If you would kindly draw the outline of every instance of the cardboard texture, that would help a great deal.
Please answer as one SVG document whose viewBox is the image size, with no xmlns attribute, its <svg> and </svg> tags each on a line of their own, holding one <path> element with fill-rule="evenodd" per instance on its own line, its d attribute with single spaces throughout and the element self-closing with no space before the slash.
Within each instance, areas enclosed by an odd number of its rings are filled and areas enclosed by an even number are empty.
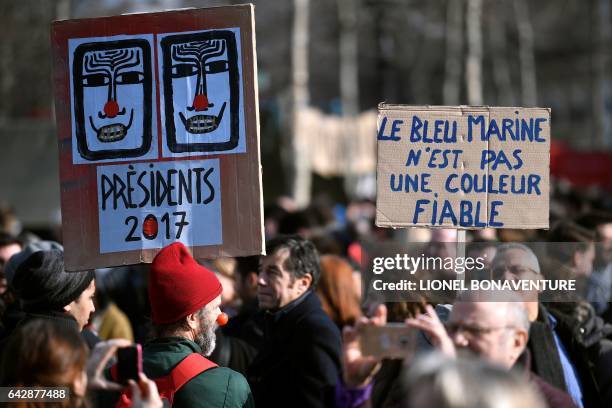
<svg viewBox="0 0 612 408">
<path fill-rule="evenodd" d="M 538 108 L 448 106 L 412 106 L 380 104 L 378 119 L 377 208 L 376 225 L 384 227 L 420 226 L 471 229 L 488 227 L 526 229 L 549 228 L 550 109 Z"/>
<path fill-rule="evenodd" d="M 63 236 L 66 268 L 70 271 L 151 262 L 159 249 L 177 240 L 191 247 L 195 258 L 262 254 L 264 249 L 262 187 L 259 142 L 258 98 L 255 75 L 256 69 L 254 10 L 252 5 L 233 6 L 53 22 L 51 30 L 59 153 Z"/>
</svg>

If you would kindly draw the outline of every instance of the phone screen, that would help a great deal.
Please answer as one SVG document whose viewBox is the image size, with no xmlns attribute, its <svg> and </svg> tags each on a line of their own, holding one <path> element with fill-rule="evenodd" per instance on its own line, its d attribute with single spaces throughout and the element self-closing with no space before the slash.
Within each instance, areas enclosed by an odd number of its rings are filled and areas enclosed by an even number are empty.
<svg viewBox="0 0 612 408">
<path fill-rule="evenodd" d="M 123 384 L 126 384 L 131 379 L 138 382 L 139 378 L 139 374 L 142 370 L 142 353 L 140 344 L 127 347 L 119 348 L 117 352 L 117 356 L 118 360 L 117 364 L 118 374 L 118 381 Z"/>
<path fill-rule="evenodd" d="M 391 323 L 384 326 L 365 326 L 361 328 L 359 337 L 361 350 L 364 355 L 374 356 L 380 358 L 406 358 L 411 357 L 414 352 L 416 345 L 416 331 L 402 323 L 395 324 Z"/>
</svg>

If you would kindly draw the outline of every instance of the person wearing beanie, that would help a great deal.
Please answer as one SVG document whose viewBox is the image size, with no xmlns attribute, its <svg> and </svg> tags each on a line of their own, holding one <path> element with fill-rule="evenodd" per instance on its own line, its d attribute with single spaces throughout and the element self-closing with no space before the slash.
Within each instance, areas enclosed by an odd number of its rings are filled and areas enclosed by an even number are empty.
<svg viewBox="0 0 612 408">
<path fill-rule="evenodd" d="M 11 285 L 17 268 L 32 254 L 39 251 L 58 250 L 63 252 L 63 246 L 56 241 L 38 240 L 29 243 L 23 247 L 20 251 L 16 253 L 7 260 L 4 269 L 4 273 L 9 285 Z"/>
<path fill-rule="evenodd" d="M 176 242 L 162 249 L 152 262 L 148 280 L 148 293 L 151 306 L 151 316 L 154 328 L 155 339 L 145 345 L 143 349 L 143 370 L 149 378 L 157 379 L 171 375 L 174 368 L 195 353 L 208 357 L 215 348 L 215 332 L 220 311 L 222 286 L 214 273 L 197 263 L 183 244 Z M 228 368 L 218 367 L 205 358 L 206 366 L 189 380 L 174 393 L 172 407 L 225 407 L 246 408 L 255 407 L 248 383 L 242 375 Z"/>
<path fill-rule="evenodd" d="M 85 329 L 91 315 L 95 310 L 93 299 L 95 292 L 94 271 L 67 272 L 64 267 L 64 260 L 63 251 L 59 249 L 50 249 L 32 252 L 28 256 L 24 256 L 20 253 L 13 256 L 10 261 L 15 270 L 11 280 L 11 285 L 20 303 L 24 314 L 17 326 L 36 319 L 52 320 L 67 328 L 79 331 L 90 348 L 94 347 L 99 340 L 95 334 Z M 14 263 L 15 258 L 20 262 Z M 7 332 L 5 337 L 11 334 Z"/>
<path fill-rule="evenodd" d="M 280 236 L 269 241 L 266 246 L 267 255 L 261 258 L 257 295 L 260 309 L 265 310 L 265 318 L 263 347 L 248 369 L 247 375 L 257 406 L 264 407 L 290 406 L 295 407 L 334 407 L 336 383 L 341 376 L 341 352 L 342 348 L 340 331 L 324 311 L 315 290 L 320 274 L 320 266 L 317 251 L 312 242 L 297 236 Z M 288 400 L 292 403 L 284 405 Z"/>
<path fill-rule="evenodd" d="M 1 336 L 5 333 L 12 332 L 20 321 L 24 318 L 25 314 L 22 308 L 21 303 L 16 296 L 12 287 L 12 281 L 17 267 L 21 264 L 31 255 L 35 252 L 53 249 L 58 249 L 63 251 L 63 247 L 58 242 L 50 241 L 37 240 L 24 245 L 20 244 L 16 246 L 12 246 L 13 250 L 11 256 L 5 259 L 3 274 L 7 284 L 7 290 L 2 296 L 5 301 L 6 309 L 2 316 L 2 322 L 3 330 Z M 13 252 L 16 248 L 20 248 L 17 252 Z"/>
</svg>

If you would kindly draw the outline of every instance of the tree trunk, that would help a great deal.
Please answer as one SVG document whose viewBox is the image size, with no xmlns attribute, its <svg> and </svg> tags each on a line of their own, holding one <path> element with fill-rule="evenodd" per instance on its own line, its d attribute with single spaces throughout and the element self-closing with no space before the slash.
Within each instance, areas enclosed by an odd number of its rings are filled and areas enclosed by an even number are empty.
<svg viewBox="0 0 612 408">
<path fill-rule="evenodd" d="M 351 158 L 354 154 L 354 144 L 351 136 L 357 135 L 356 120 L 359 110 L 359 91 L 358 68 L 358 41 L 357 24 L 359 0 L 338 0 L 338 13 L 340 25 L 340 84 L 342 108 L 342 114 L 344 118 L 343 153 L 346 157 L 346 167 L 344 177 L 344 189 L 348 197 L 354 198 L 359 178 L 354 172 Z"/>
<path fill-rule="evenodd" d="M 494 3 L 498 7 L 491 16 L 491 20 L 488 26 L 491 50 L 492 60 L 493 77 L 497 93 L 497 104 L 501 106 L 512 106 L 516 105 L 515 95 L 512 85 L 510 69 L 510 63 L 507 57 L 508 52 L 507 47 L 505 10 L 508 5 L 506 0 Z"/>
<path fill-rule="evenodd" d="M 340 25 L 340 84 L 342 107 L 342 113 L 346 116 L 354 116 L 358 114 L 359 110 L 358 66 L 358 47 L 357 26 L 358 4 L 359 0 L 338 0 L 338 9 Z"/>
<path fill-rule="evenodd" d="M 285 136 L 288 140 L 287 147 L 284 157 L 289 192 L 297 207 L 303 207 L 307 205 L 310 199 L 311 179 L 311 169 L 308 151 L 307 135 L 303 135 L 299 130 L 299 122 L 298 117 L 300 110 L 307 108 L 309 102 L 308 75 L 309 11 L 309 0 L 294 0 L 294 17 L 291 60 L 292 66 L 290 108 L 288 118 L 290 122 Z"/>
<path fill-rule="evenodd" d="M 443 103 L 446 105 L 458 105 L 460 102 L 461 80 L 463 45 L 463 0 L 447 0 L 446 15 L 446 35 L 445 75 L 443 89 Z"/>
<path fill-rule="evenodd" d="M 467 11 L 466 15 L 467 35 L 466 81 L 468 102 L 471 105 L 483 105 L 482 73 L 482 25 L 481 21 L 482 9 L 482 0 L 467 0 Z"/>
<path fill-rule="evenodd" d="M 521 106 L 537 106 L 537 89 L 536 72 L 534 52 L 534 40 L 533 29 L 530 20 L 530 15 L 526 0 L 514 0 L 515 16 L 519 40 L 519 55 L 521 78 L 521 98 L 522 96 Z"/>
</svg>

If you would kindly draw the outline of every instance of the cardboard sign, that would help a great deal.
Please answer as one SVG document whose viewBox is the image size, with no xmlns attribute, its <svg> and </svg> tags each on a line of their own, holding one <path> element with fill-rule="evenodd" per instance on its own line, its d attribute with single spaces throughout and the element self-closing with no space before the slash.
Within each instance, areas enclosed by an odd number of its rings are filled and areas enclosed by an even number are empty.
<svg viewBox="0 0 612 408">
<path fill-rule="evenodd" d="M 54 22 L 52 28 L 57 124 L 59 143 L 63 235 L 66 269 L 75 270 L 149 262 L 161 248 L 177 240 L 191 247 L 196 258 L 261 254 L 264 249 L 257 90 L 255 79 L 256 66 L 253 5 L 234 6 Z"/>
<path fill-rule="evenodd" d="M 489 227 L 498 228 L 549 228 L 550 109 L 536 108 L 402 106 L 381 104 L 379 108 L 378 125 L 377 208 L 376 224 L 384 227 L 425 226 L 473 229 Z"/>
</svg>

